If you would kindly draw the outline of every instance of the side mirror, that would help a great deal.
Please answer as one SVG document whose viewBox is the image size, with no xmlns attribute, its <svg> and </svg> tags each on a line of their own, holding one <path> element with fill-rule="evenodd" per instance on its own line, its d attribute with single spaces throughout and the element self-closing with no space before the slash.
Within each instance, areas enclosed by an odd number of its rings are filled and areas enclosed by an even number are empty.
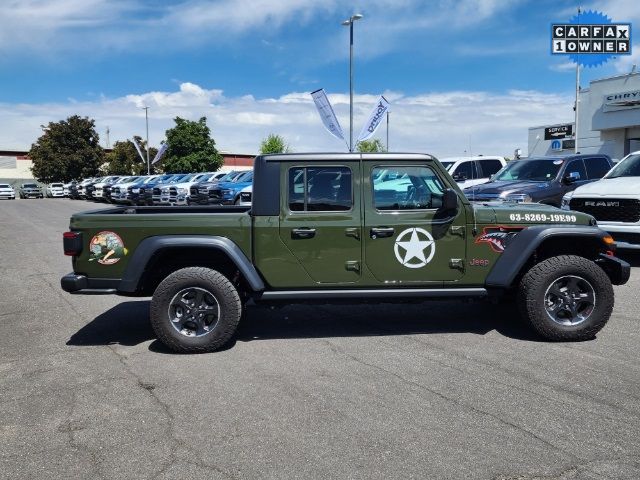
<svg viewBox="0 0 640 480">
<path fill-rule="evenodd" d="M 457 210 L 458 202 L 458 195 L 454 190 L 450 189 L 445 189 L 443 197 L 443 202 L 442 209 L 448 212 Z"/>
<path fill-rule="evenodd" d="M 566 173 L 565 179 L 564 177 L 565 183 L 570 184 L 575 183 L 575 182 L 580 180 L 581 177 L 579 172 L 571 172 L 567 174 Z"/>
</svg>

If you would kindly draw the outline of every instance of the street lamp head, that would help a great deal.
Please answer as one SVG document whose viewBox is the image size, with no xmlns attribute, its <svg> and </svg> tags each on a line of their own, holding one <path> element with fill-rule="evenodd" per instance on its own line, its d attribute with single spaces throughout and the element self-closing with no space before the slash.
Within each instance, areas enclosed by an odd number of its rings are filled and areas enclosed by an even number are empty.
<svg viewBox="0 0 640 480">
<path fill-rule="evenodd" d="M 354 21 L 364 18 L 362 14 L 354 14 L 348 19 L 342 22 L 342 25 L 346 26 L 350 26 Z"/>
</svg>

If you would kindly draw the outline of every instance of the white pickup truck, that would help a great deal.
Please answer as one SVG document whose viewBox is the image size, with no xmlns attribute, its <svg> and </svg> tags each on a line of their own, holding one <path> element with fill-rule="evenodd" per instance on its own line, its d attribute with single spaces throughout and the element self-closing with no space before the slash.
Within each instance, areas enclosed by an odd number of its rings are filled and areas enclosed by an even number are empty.
<svg viewBox="0 0 640 480">
<path fill-rule="evenodd" d="M 459 185 L 463 189 L 488 182 L 493 175 L 506 165 L 505 157 L 497 156 L 486 156 L 480 155 L 469 157 L 451 157 L 439 159 L 442 164 L 448 172 Z"/>
<path fill-rule="evenodd" d="M 640 250 L 640 150 L 626 156 L 611 169 L 601 180 L 584 185 L 564 195 L 561 208 L 587 213 L 595 217 L 600 228 L 610 234 L 615 241 L 618 249 L 631 249 Z"/>
</svg>

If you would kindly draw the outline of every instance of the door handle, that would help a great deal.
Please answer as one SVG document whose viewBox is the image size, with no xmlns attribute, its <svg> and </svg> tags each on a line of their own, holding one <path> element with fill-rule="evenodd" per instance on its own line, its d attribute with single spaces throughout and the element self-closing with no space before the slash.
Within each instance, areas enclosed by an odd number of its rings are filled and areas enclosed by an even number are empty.
<svg viewBox="0 0 640 480">
<path fill-rule="evenodd" d="M 316 233 L 316 229 L 310 228 L 295 228 L 291 230 L 291 238 L 294 239 L 310 239 L 314 237 Z"/>
<path fill-rule="evenodd" d="M 373 227 L 370 231 L 370 236 L 372 239 L 381 238 L 385 238 L 393 236 L 393 235 L 395 231 L 393 227 Z"/>
</svg>

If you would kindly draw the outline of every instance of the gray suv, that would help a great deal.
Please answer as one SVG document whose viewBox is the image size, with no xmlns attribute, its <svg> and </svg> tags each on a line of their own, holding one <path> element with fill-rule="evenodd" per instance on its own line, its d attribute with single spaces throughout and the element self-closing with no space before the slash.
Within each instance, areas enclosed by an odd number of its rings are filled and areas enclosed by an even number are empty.
<svg viewBox="0 0 640 480">
<path fill-rule="evenodd" d="M 30 198 L 43 198 L 43 193 L 41 188 L 37 184 L 33 183 L 25 183 L 20 186 L 19 191 L 19 195 L 21 199 Z"/>
</svg>

